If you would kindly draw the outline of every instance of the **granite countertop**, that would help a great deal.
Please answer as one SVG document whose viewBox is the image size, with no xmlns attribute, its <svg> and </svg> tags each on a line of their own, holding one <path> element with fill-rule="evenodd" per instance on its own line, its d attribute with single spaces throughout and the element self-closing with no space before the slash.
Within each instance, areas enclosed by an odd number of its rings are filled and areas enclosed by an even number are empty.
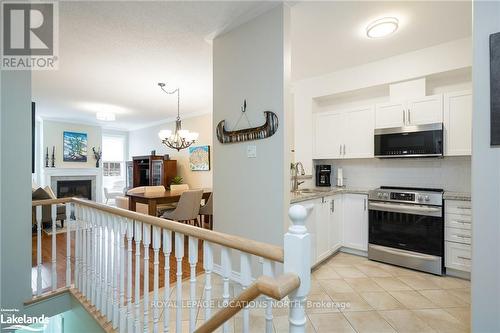
<svg viewBox="0 0 500 333">
<path fill-rule="evenodd" d="M 454 200 L 471 201 L 471 193 L 461 192 L 445 191 L 443 197 L 446 200 Z"/>
<path fill-rule="evenodd" d="M 368 189 L 363 189 L 344 187 L 336 187 L 324 188 L 321 187 L 317 188 L 313 188 L 318 192 L 310 193 L 291 193 L 290 198 L 290 203 L 296 203 L 311 200 L 333 195 L 340 193 L 361 194 L 368 195 Z"/>
<path fill-rule="evenodd" d="M 333 195 L 340 193 L 361 194 L 367 195 L 370 189 L 364 189 L 344 187 L 341 188 L 337 187 L 324 188 L 318 187 L 320 188 L 314 188 L 318 192 L 308 193 L 291 193 L 290 198 L 290 202 L 291 204 L 320 198 Z M 463 192 L 445 191 L 443 197 L 446 200 L 456 200 L 471 201 L 471 194 L 469 193 Z"/>
</svg>

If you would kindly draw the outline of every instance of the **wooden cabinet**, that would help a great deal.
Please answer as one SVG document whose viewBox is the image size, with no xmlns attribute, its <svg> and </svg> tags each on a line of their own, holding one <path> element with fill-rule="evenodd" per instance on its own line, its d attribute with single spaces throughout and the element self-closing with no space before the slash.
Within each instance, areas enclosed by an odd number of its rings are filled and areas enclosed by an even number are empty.
<svg viewBox="0 0 500 333">
<path fill-rule="evenodd" d="M 443 122 L 443 94 L 437 94 L 435 95 L 427 96 L 400 102 L 393 102 L 377 104 L 375 110 L 375 128 L 385 128 L 418 125 Z"/>
<path fill-rule="evenodd" d="M 367 195 L 355 194 L 344 194 L 343 201 L 343 246 L 354 249 L 363 251 L 367 251 L 368 247 L 368 200 Z"/>
<path fill-rule="evenodd" d="M 146 186 L 155 186 L 162 185 L 168 188 L 172 180 L 177 174 L 177 169 L 176 160 L 170 160 L 163 156 L 149 155 L 151 156 L 137 156 L 133 157 L 133 172 L 133 187 Z"/>
<path fill-rule="evenodd" d="M 461 91 L 459 92 L 446 93 L 444 96 L 444 141 L 445 155 L 450 156 L 471 155 L 472 118 L 472 91 Z"/>
<path fill-rule="evenodd" d="M 369 158 L 374 156 L 373 138 L 374 134 L 374 120 L 375 116 L 373 106 L 338 111 L 321 113 L 316 114 L 314 118 L 314 157 L 316 159 L 338 159 L 361 158 Z"/>
</svg>

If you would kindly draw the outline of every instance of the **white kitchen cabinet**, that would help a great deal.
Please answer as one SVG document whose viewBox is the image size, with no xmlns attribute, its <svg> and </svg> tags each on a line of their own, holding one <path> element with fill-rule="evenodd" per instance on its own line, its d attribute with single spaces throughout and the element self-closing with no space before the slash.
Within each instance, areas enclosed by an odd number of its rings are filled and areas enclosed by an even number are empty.
<svg viewBox="0 0 500 333">
<path fill-rule="evenodd" d="M 472 240 L 472 218 L 471 201 L 447 200 L 445 202 L 445 267 L 459 271 L 470 272 L 471 270 L 472 258 L 471 254 Z"/>
<path fill-rule="evenodd" d="M 367 251 L 368 247 L 368 200 L 367 195 L 355 194 L 344 194 L 343 201 L 343 246 L 349 248 L 363 251 Z"/>
<path fill-rule="evenodd" d="M 472 91 L 461 91 L 459 92 L 446 93 L 444 96 L 444 141 L 445 155 L 450 156 L 471 155 L 472 117 Z"/>
<path fill-rule="evenodd" d="M 375 114 L 376 115 L 375 126 L 377 128 L 384 128 L 399 127 L 404 126 L 406 114 L 406 102 L 391 102 L 389 103 L 381 103 L 376 105 L 376 109 Z"/>
<path fill-rule="evenodd" d="M 374 135 L 374 120 L 375 116 L 373 106 L 338 111 L 318 113 L 314 115 L 314 159 L 321 159 L 369 158 L 374 156 L 373 133 Z"/>
<path fill-rule="evenodd" d="M 323 260 L 329 256 L 331 252 L 330 249 L 329 228 L 331 211 L 330 210 L 330 202 L 327 198 L 323 197 L 317 205 L 316 214 L 316 250 L 315 248 L 316 254 L 315 264 Z"/>
<path fill-rule="evenodd" d="M 315 159 L 319 159 L 340 158 L 342 150 L 342 137 L 344 118 L 343 113 L 327 112 L 325 113 L 318 113 L 314 115 L 314 122 L 313 155 Z"/>
<path fill-rule="evenodd" d="M 443 94 L 437 94 L 435 95 L 427 96 L 399 102 L 382 103 L 376 105 L 375 118 L 375 126 L 377 129 L 382 128 L 409 126 L 443 122 Z"/>
<path fill-rule="evenodd" d="M 331 252 L 335 252 L 341 248 L 343 243 L 343 195 L 340 194 L 326 198 L 329 204 L 329 210 L 330 214 L 328 223 L 329 227 L 329 247 Z"/>
<path fill-rule="evenodd" d="M 409 100 L 407 106 L 407 112 L 406 121 L 407 125 L 420 125 L 434 123 L 443 123 L 443 97 L 441 93 L 436 95 L 422 97 L 415 99 Z"/>
</svg>

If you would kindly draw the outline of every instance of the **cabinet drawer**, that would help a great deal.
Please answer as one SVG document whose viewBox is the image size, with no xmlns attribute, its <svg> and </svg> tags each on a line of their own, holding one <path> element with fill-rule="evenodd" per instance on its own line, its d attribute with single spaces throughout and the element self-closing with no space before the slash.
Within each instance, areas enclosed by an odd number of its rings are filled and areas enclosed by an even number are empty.
<svg viewBox="0 0 500 333">
<path fill-rule="evenodd" d="M 446 213 L 445 216 L 445 226 L 448 227 L 466 229 L 471 229 L 471 224 L 472 218 L 470 215 L 466 215 L 450 214 Z"/>
<path fill-rule="evenodd" d="M 448 241 L 461 243 L 466 244 L 471 244 L 471 230 L 462 229 L 447 227 L 445 229 L 445 240 Z"/>
<path fill-rule="evenodd" d="M 470 272 L 471 270 L 471 245 L 461 244 L 445 241 L 445 266 L 449 268 Z"/>
<path fill-rule="evenodd" d="M 465 201 L 447 200 L 445 203 L 445 212 L 453 214 L 466 215 L 470 216 L 472 212 L 471 211 L 471 202 L 469 201 Z"/>
</svg>

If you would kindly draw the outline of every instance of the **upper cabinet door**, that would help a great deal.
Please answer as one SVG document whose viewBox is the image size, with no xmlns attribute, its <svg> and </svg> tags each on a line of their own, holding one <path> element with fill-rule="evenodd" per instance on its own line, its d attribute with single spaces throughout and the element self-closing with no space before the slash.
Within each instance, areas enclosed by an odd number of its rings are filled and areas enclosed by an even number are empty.
<svg viewBox="0 0 500 333">
<path fill-rule="evenodd" d="M 343 158 L 369 158 L 374 157 L 374 137 L 375 115 L 374 107 L 370 106 L 357 109 L 355 109 L 345 112 L 345 127 L 346 131 L 344 137 L 345 147 L 343 147 Z"/>
<path fill-rule="evenodd" d="M 472 91 L 462 91 L 460 92 L 455 92 L 444 94 L 444 120 L 445 142 L 445 156 L 471 155 L 471 138 L 472 132 L 471 128 L 472 118 Z"/>
<path fill-rule="evenodd" d="M 384 128 L 399 127 L 404 126 L 405 120 L 406 102 L 399 102 L 397 103 L 391 102 L 389 103 L 382 103 L 376 105 L 375 118 L 375 128 Z"/>
<path fill-rule="evenodd" d="M 436 95 L 428 96 L 415 99 L 409 100 L 407 105 L 406 124 L 409 125 L 417 125 L 435 123 L 439 123 L 443 122 L 443 97 L 441 93 Z"/>
<path fill-rule="evenodd" d="M 314 148 L 313 150 L 315 159 L 339 158 L 341 154 L 343 126 L 344 118 L 342 113 L 325 112 L 327 113 L 316 113 L 314 120 Z"/>
</svg>

